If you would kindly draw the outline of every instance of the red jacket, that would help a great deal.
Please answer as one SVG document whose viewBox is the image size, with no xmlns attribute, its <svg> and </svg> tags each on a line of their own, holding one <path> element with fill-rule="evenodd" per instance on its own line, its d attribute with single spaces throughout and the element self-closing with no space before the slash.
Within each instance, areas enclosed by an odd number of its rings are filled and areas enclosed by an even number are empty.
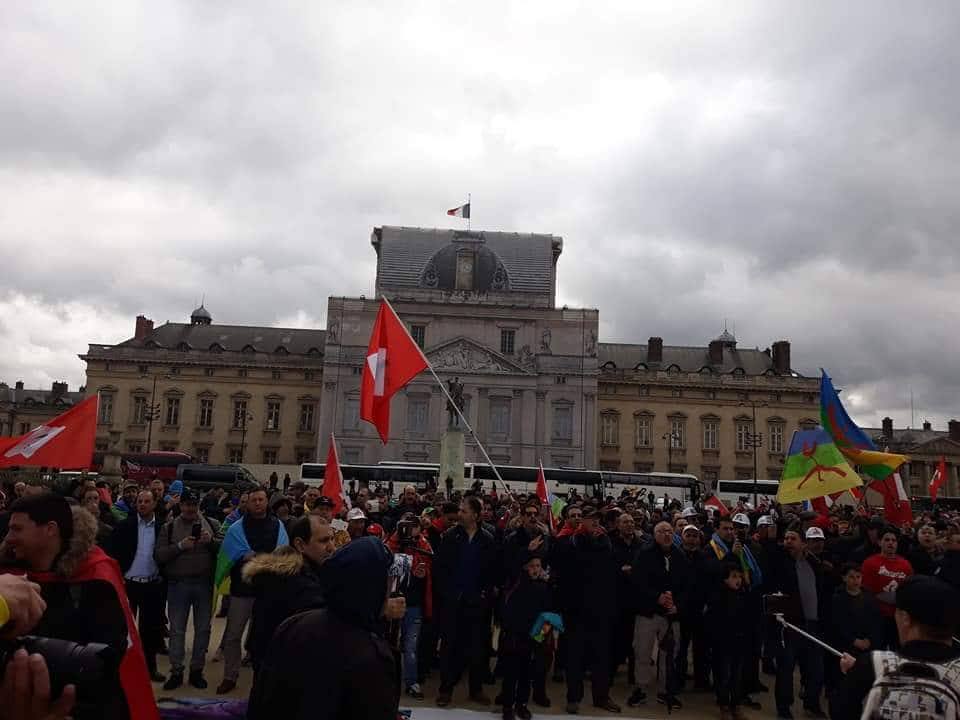
<svg viewBox="0 0 960 720">
<path fill-rule="evenodd" d="M 395 531 L 386 542 L 388 549 L 395 554 L 401 552 L 411 556 L 413 569 L 420 567 L 425 568 L 424 604 L 423 608 L 424 618 L 429 620 L 432 616 L 432 600 L 433 596 L 432 585 L 432 557 L 433 551 L 432 547 L 423 534 L 419 535 L 417 548 L 425 552 L 417 552 L 411 548 L 405 548 L 401 549 L 398 536 Z"/>
</svg>

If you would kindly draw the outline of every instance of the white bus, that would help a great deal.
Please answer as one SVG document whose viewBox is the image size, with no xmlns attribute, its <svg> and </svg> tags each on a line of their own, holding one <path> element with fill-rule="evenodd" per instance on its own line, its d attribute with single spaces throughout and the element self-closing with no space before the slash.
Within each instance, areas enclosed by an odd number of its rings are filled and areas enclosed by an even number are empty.
<svg viewBox="0 0 960 720">
<path fill-rule="evenodd" d="M 715 494 L 725 503 L 729 506 L 734 506 L 742 498 L 746 498 L 748 502 L 752 504 L 755 490 L 760 500 L 766 497 L 774 501 L 779 487 L 779 481 L 766 479 L 761 480 L 745 479 L 743 480 L 719 480 L 715 489 Z"/>
</svg>

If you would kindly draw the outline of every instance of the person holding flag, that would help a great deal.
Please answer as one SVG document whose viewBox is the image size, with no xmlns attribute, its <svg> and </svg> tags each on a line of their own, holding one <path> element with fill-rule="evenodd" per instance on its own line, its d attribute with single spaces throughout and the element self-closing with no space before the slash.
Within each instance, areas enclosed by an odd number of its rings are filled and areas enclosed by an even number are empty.
<svg viewBox="0 0 960 720">
<path fill-rule="evenodd" d="M 253 588 L 242 579 L 244 565 L 257 554 L 273 552 L 276 548 L 289 544 L 287 532 L 280 521 L 268 514 L 268 497 L 266 488 L 259 487 L 248 493 L 246 512 L 240 519 L 229 527 L 219 551 L 215 575 L 215 587 L 218 594 L 230 594 L 230 604 L 222 642 L 224 657 L 224 677 L 217 689 L 217 694 L 225 694 L 235 690 L 242 660 L 242 639 L 246 626 L 252 615 L 255 594 Z"/>
<path fill-rule="evenodd" d="M 933 475 L 929 484 L 929 492 L 931 503 L 936 503 L 937 496 L 940 489 L 946 481 L 947 477 L 947 471 L 946 467 L 945 456 L 942 455 L 936 470 Z"/>
</svg>

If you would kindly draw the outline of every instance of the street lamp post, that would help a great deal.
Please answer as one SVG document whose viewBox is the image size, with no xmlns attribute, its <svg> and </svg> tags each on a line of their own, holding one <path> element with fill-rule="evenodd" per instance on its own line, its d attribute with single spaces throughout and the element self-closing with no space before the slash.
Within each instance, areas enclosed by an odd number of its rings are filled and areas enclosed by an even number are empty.
<svg viewBox="0 0 960 720">
<path fill-rule="evenodd" d="M 668 456 L 668 460 L 667 473 L 671 472 L 672 462 L 672 456 L 673 442 L 680 439 L 680 436 L 671 432 L 667 432 L 661 437 L 666 441 Z"/>
<path fill-rule="evenodd" d="M 244 463 L 245 451 L 245 439 L 247 428 L 247 424 L 249 420 L 253 420 L 254 418 L 253 414 L 248 411 L 244 411 L 242 415 L 241 436 L 240 464 Z"/>
<path fill-rule="evenodd" d="M 171 377 L 167 374 L 153 375 L 153 379 L 150 400 L 145 417 L 148 422 L 148 433 L 146 453 L 151 452 L 152 435 L 152 426 L 155 419 L 159 419 L 160 413 L 160 404 L 155 402 L 155 397 L 158 378 L 162 377 L 167 380 Z M 145 374 L 140 377 L 146 377 Z"/>
<path fill-rule="evenodd" d="M 757 407 L 766 407 L 768 403 L 755 401 L 742 401 L 739 405 L 744 406 L 749 405 L 752 409 L 752 419 L 751 432 L 747 434 L 746 438 L 748 446 L 752 448 L 753 454 L 753 490 L 754 508 L 758 507 L 758 448 L 762 446 L 763 440 L 763 434 L 756 432 L 756 411 Z"/>
</svg>

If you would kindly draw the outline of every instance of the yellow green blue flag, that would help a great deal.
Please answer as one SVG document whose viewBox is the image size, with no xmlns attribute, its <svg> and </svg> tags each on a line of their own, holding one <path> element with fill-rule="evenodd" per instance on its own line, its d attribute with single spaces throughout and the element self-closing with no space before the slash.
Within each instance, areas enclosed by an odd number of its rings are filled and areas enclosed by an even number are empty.
<svg viewBox="0 0 960 720">
<path fill-rule="evenodd" d="M 800 502 L 840 492 L 862 485 L 862 480 L 838 448 L 829 434 L 822 429 L 795 431 L 790 445 L 777 495 L 777 501 L 783 504 Z"/>
</svg>

